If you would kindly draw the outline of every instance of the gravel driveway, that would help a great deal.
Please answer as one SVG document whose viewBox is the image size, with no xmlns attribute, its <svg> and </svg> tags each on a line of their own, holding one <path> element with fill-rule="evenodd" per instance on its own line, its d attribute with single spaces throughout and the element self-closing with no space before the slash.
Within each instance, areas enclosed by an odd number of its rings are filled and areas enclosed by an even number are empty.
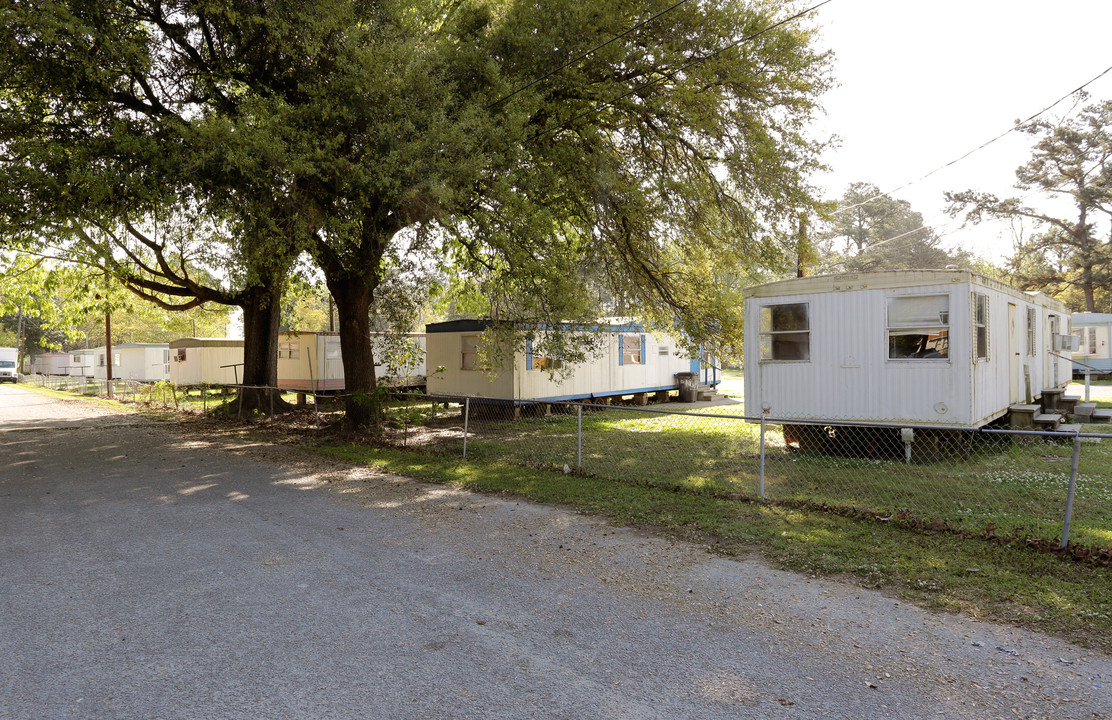
<svg viewBox="0 0 1112 720">
<path fill-rule="evenodd" d="M 773 570 L 759 561 L 718 559 L 700 547 L 648 536 L 559 509 L 417 483 L 259 443 L 231 446 L 124 415 L 56 402 L 13 388 L 0 388 L 0 673 L 0 718 L 807 718 L 1112 718 L 1112 662 L 1104 655 L 1019 629 L 927 612 L 851 585 Z"/>
</svg>

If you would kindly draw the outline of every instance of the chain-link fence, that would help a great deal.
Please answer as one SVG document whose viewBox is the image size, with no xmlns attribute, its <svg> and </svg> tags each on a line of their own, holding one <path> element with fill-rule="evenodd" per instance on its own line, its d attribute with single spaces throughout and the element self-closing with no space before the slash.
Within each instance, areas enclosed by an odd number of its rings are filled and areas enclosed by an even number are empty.
<svg viewBox="0 0 1112 720">
<path fill-rule="evenodd" d="M 393 410 L 406 416 L 405 443 L 463 456 L 587 474 L 618 481 L 876 516 L 917 526 L 1004 539 L 1011 538 L 1095 548 L 1112 548 L 1112 431 L 1088 424 L 1079 432 L 1043 432 L 949 427 L 865 425 L 841 422 L 813 423 L 744 416 L 737 406 L 706 407 L 687 411 L 582 403 L 501 402 L 477 398 L 434 398 L 410 395 Z"/>
</svg>

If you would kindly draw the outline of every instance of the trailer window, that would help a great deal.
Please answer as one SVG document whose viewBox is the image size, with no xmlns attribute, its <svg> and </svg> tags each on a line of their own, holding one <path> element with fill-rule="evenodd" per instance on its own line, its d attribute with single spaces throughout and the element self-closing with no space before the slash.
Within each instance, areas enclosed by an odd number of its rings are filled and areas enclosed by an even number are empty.
<svg viewBox="0 0 1112 720">
<path fill-rule="evenodd" d="M 926 296 L 896 297 L 889 298 L 887 310 L 889 359 L 927 359 L 948 358 L 949 340 L 949 295 L 930 295 Z"/>
<path fill-rule="evenodd" d="M 634 364 L 643 364 L 643 359 L 644 335 L 620 335 L 621 355 L 621 359 L 619 364 L 625 365 Z"/>
<path fill-rule="evenodd" d="M 1073 354 L 1077 355 L 1079 354 L 1086 355 L 1095 355 L 1097 351 L 1096 327 L 1083 327 L 1075 329 L 1073 334 L 1078 338 L 1078 351 Z"/>
<path fill-rule="evenodd" d="M 809 343 L 809 308 L 807 303 L 769 305 L 761 308 L 760 331 L 761 359 L 777 361 L 806 361 L 810 360 Z"/>
<path fill-rule="evenodd" d="M 1026 314 L 1027 324 L 1026 328 L 1027 332 L 1027 355 L 1034 357 L 1036 354 L 1036 313 L 1035 309 L 1028 307 Z"/>
<path fill-rule="evenodd" d="M 479 335 L 461 336 L 461 369 L 466 370 L 476 370 L 480 369 L 478 358 L 478 349 Z"/>
<path fill-rule="evenodd" d="M 279 359 L 299 359 L 299 342 L 280 342 L 278 354 Z"/>
<path fill-rule="evenodd" d="M 974 345 L 974 359 L 988 359 L 988 336 L 987 332 L 988 318 L 988 296 L 973 292 L 973 309 Z"/>
</svg>

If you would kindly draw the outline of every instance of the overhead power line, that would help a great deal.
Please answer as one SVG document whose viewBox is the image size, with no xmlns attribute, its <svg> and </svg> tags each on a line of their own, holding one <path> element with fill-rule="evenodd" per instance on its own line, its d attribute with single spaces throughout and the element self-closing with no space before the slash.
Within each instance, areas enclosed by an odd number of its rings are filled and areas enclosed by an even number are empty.
<svg viewBox="0 0 1112 720">
<path fill-rule="evenodd" d="M 652 22 L 683 4 L 689 0 L 680 0 L 667 8 L 647 19 L 634 25 L 625 31 L 590 49 L 572 58 L 562 65 L 491 103 L 486 107 L 489 109 L 511 98 L 550 77 L 571 66 L 642 27 Z"/>
<path fill-rule="evenodd" d="M 616 96 L 553 127 L 538 133 L 527 139 L 527 142 L 534 141 L 562 130 L 581 119 L 597 113 L 606 107 L 613 105 L 622 99 L 665 81 L 694 66 L 712 59 L 729 50 L 755 39 L 768 32 L 802 17 L 833 1 L 824 0 L 808 8 L 727 45 L 705 56 L 695 58 L 675 69 L 664 73 L 659 77 L 629 90 Z"/>
<path fill-rule="evenodd" d="M 1088 81 L 1024 120 L 1016 122 L 1012 127 L 961 156 L 934 169 L 917 179 L 910 181 L 891 190 L 881 193 L 855 204 L 839 209 L 832 214 L 837 215 L 857 208 L 879 198 L 888 197 L 897 192 L 920 182 L 947 168 L 952 166 L 989 146 L 1017 130 L 1021 126 L 1048 112 L 1060 103 L 1082 91 L 1087 87 L 1112 71 L 1112 65 Z"/>
</svg>

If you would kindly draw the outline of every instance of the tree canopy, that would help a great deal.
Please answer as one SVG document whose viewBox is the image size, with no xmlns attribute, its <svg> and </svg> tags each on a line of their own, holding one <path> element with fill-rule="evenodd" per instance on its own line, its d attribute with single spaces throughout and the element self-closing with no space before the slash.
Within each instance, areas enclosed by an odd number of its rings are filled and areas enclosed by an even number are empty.
<svg viewBox="0 0 1112 720">
<path fill-rule="evenodd" d="M 601 310 L 590 298 L 613 297 L 651 322 L 684 332 L 693 344 L 741 337 L 738 284 L 724 281 L 752 267 L 782 264 L 793 251 L 794 219 L 819 207 L 809 180 L 822 146 L 806 135 L 820 95 L 830 83 L 827 56 L 814 50 L 808 23 L 790 18 L 794 4 L 774 1 L 681 3 L 626 0 L 591 5 L 563 0 L 387 0 L 383 2 L 247 0 L 30 0 L 0 9 L 0 147 L 5 152 L 0 207 L 9 227 L 37 227 L 44 217 L 62 222 L 136 225 L 171 206 L 195 208 L 229 222 L 249 287 L 271 287 L 301 249 L 309 249 L 336 300 L 352 422 L 362 424 L 374 380 L 369 335 L 373 303 L 417 256 L 456 264 L 513 318 L 545 323 L 585 319 Z"/>
<path fill-rule="evenodd" d="M 1036 119 L 1018 127 L 1036 139 L 1031 159 L 1016 170 L 1016 188 L 1027 193 L 1024 197 L 1000 198 L 993 194 L 971 190 L 946 194 L 953 214 L 963 214 L 973 222 L 995 219 L 1032 222 L 1036 232 L 1019 243 L 1008 263 L 1012 279 L 1023 288 L 1045 290 L 1078 310 L 1097 311 L 1100 296 L 1107 304 L 1112 283 L 1112 233 L 1108 230 L 1112 215 L 1112 100 L 1088 105 L 1075 116 L 1064 120 Z M 1041 196 L 1043 203 L 1030 204 L 1028 196 Z"/>
<path fill-rule="evenodd" d="M 912 209 L 909 202 L 885 196 L 873 183 L 857 182 L 848 186 L 826 226 L 818 233 L 818 244 L 820 248 L 819 269 L 827 271 L 854 272 L 911 269 L 937 269 L 952 264 L 968 265 L 972 259 L 967 252 L 946 250 L 935 230 L 925 224 L 921 214 Z"/>
</svg>

